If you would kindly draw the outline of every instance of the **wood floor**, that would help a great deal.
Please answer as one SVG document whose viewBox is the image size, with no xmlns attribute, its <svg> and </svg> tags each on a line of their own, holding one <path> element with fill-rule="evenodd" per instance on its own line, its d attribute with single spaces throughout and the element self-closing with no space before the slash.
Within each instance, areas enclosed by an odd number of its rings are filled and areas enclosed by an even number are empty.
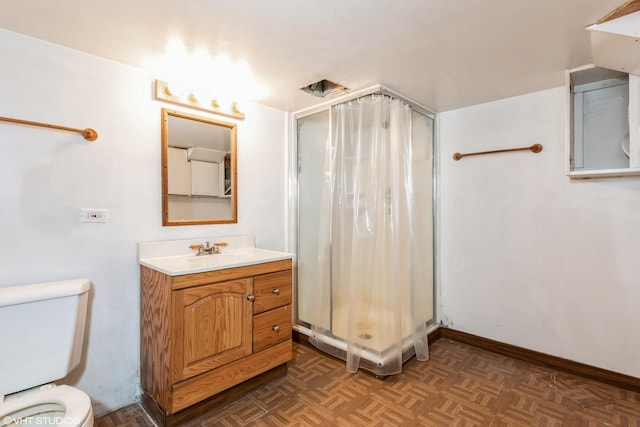
<svg viewBox="0 0 640 427">
<path fill-rule="evenodd" d="M 305 343 L 294 343 L 294 359 L 289 366 L 287 377 L 268 384 L 211 414 L 189 422 L 189 426 L 480 426 L 640 426 L 640 394 L 495 354 L 448 339 L 440 339 L 431 346 L 431 361 L 418 363 L 414 358 L 405 364 L 403 373 L 382 381 L 364 373 L 347 374 L 343 362 L 329 357 Z M 131 405 L 96 420 L 96 427 L 131 426 L 154 426 L 138 405 Z"/>
</svg>

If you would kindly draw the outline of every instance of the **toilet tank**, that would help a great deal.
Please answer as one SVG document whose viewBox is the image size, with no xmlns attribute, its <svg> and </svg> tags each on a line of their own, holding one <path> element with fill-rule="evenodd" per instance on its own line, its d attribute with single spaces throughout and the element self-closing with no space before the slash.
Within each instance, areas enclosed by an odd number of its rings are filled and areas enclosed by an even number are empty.
<svg viewBox="0 0 640 427">
<path fill-rule="evenodd" d="M 86 278 L 73 280 L 0 288 L 0 395 L 5 395 L 54 381 L 64 377 L 80 363 L 90 283 Z"/>
</svg>

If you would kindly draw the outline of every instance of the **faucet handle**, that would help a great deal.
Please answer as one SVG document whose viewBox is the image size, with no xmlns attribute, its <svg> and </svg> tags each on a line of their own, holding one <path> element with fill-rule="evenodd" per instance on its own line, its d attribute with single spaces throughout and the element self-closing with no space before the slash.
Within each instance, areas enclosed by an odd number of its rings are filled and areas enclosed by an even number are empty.
<svg viewBox="0 0 640 427">
<path fill-rule="evenodd" d="M 204 253 L 204 249 L 202 244 L 194 244 L 189 246 L 189 248 L 193 250 L 198 250 L 198 251 L 197 255 L 201 255 Z"/>
<path fill-rule="evenodd" d="M 213 248 L 214 253 L 220 253 L 220 247 L 224 247 L 228 245 L 228 243 L 224 242 L 216 242 L 218 243 L 214 243 Z"/>
</svg>

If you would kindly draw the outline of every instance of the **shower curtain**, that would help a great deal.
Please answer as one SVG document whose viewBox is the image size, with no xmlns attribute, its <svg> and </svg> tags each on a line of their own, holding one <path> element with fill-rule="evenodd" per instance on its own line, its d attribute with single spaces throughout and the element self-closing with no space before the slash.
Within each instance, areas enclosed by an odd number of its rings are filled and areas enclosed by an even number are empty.
<svg viewBox="0 0 640 427">
<path fill-rule="evenodd" d="M 330 132 L 325 153 L 318 231 L 317 265 L 315 275 L 315 304 L 313 310 L 310 342 L 325 351 L 345 359 L 347 372 L 356 372 L 361 366 L 361 359 L 376 360 L 373 367 L 366 368 L 379 375 L 400 374 L 404 360 L 415 353 L 418 360 L 428 360 L 428 347 L 426 321 L 430 319 L 428 306 L 430 287 L 426 285 L 431 279 L 423 267 L 425 258 L 431 256 L 420 242 L 421 236 L 431 236 L 430 213 L 422 212 L 428 204 L 415 202 L 418 173 L 414 167 L 412 136 L 412 111 L 407 104 L 386 95 L 376 94 L 331 107 Z M 346 343 L 346 352 L 330 344 L 337 339 Z"/>
</svg>

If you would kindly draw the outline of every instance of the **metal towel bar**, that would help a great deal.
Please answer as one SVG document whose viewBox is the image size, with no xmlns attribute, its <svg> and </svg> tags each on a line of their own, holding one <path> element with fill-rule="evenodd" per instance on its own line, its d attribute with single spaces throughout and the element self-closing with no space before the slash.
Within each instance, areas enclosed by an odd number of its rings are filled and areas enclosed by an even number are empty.
<svg viewBox="0 0 640 427">
<path fill-rule="evenodd" d="M 31 121 L 4 117 L 0 117 L 0 121 L 35 126 L 50 128 L 78 133 L 82 134 L 83 138 L 89 141 L 94 141 L 98 138 L 98 134 L 94 129 L 88 128 L 84 129 L 80 129 L 63 126 L 49 124 Z"/>
<path fill-rule="evenodd" d="M 457 161 L 464 157 L 476 155 L 480 155 L 497 153 L 519 151 L 530 151 L 534 153 L 538 153 L 542 151 L 543 147 L 541 144 L 534 144 L 528 147 L 524 147 L 504 149 L 495 150 L 479 152 L 467 153 L 462 154 L 462 153 L 457 152 L 453 154 L 453 159 Z"/>
</svg>

